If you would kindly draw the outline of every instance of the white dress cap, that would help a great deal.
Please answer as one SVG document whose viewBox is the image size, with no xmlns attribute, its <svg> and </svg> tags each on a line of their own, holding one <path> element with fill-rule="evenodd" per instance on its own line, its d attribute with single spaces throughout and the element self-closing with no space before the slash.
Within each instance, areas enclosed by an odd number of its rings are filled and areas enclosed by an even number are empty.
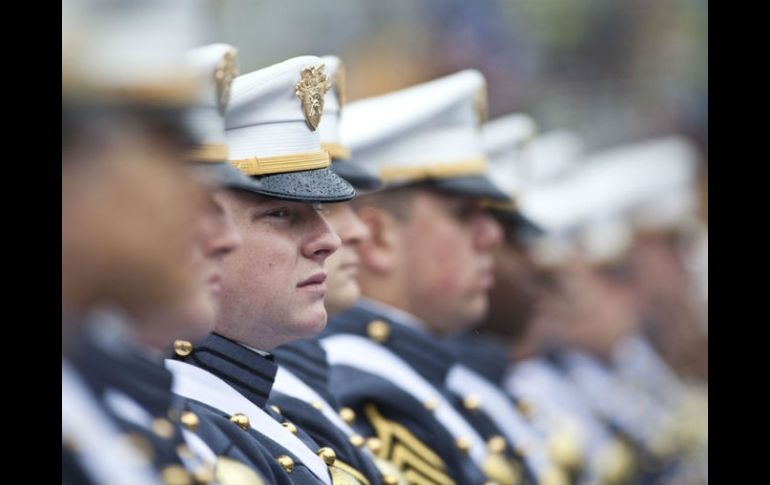
<svg viewBox="0 0 770 485">
<path fill-rule="evenodd" d="M 345 201 L 353 198 L 356 192 L 352 185 L 331 170 L 329 154 L 321 148 L 319 127 L 324 115 L 325 96 L 331 85 L 321 58 L 313 56 L 298 57 L 237 77 L 232 84 L 229 105 L 225 114 L 225 139 L 228 146 L 230 163 L 257 183 L 259 187 L 248 187 L 250 191 L 268 197 L 312 203 Z"/>
<path fill-rule="evenodd" d="M 350 158 L 351 154 L 349 149 L 340 143 L 340 115 L 346 98 L 345 72 L 344 65 L 337 56 L 323 56 L 322 60 L 324 64 L 326 75 L 332 87 L 326 92 L 324 103 L 324 113 L 319 128 L 322 147 L 329 153 L 333 160 L 341 159 L 346 160 Z"/>
<path fill-rule="evenodd" d="M 228 160 L 228 150 L 225 141 L 225 121 L 224 116 L 230 97 L 231 84 L 238 74 L 237 51 L 233 46 L 222 43 L 217 43 L 195 48 L 189 51 L 187 55 L 187 61 L 193 71 L 201 78 L 202 88 L 199 92 L 197 101 L 189 110 L 188 116 L 190 127 L 199 145 L 196 149 L 192 158 L 198 161 L 225 162 Z"/>
<path fill-rule="evenodd" d="M 614 148 L 596 153 L 586 159 L 583 173 L 586 210 L 598 215 L 613 213 L 623 213 L 626 218 L 630 217 L 642 226 L 663 228 L 670 227 L 682 222 L 691 213 L 696 203 L 693 190 L 697 173 L 698 154 L 693 146 L 684 138 L 677 136 L 669 136 Z"/>
<path fill-rule="evenodd" d="M 350 103 L 346 108 L 341 124 L 342 140 L 353 152 L 358 161 L 377 174 L 389 185 L 425 180 L 440 179 L 484 174 L 486 167 L 479 128 L 486 102 L 485 79 L 477 70 L 466 70 L 442 78 L 387 94 Z"/>
<path fill-rule="evenodd" d="M 524 147 L 522 167 L 522 183 L 528 186 L 542 184 L 558 178 L 567 173 L 577 164 L 584 152 L 584 141 L 575 133 L 563 130 L 558 130 L 545 133 L 537 136 Z"/>
<path fill-rule="evenodd" d="M 326 74 L 331 83 L 331 88 L 327 91 L 324 104 L 324 113 L 319 128 L 322 148 L 329 153 L 332 160 L 332 170 L 351 184 L 359 191 L 369 191 L 377 188 L 381 185 L 379 178 L 354 159 L 349 148 L 341 143 L 340 134 L 340 120 L 343 115 L 343 108 L 346 98 L 345 69 L 341 60 L 335 56 L 323 56 L 323 60 Z"/>
<path fill-rule="evenodd" d="M 537 132 L 537 126 L 533 119 L 526 114 L 518 113 L 513 113 L 488 122 L 483 127 L 483 145 L 488 161 L 490 177 L 495 184 L 508 194 L 515 198 L 521 188 L 522 154 L 525 147 L 535 136 Z"/>
<path fill-rule="evenodd" d="M 94 98 L 115 102 L 141 102 L 146 104 L 175 105 L 185 104 L 195 99 L 199 86 L 185 63 L 185 52 L 199 44 L 205 32 L 205 20 L 210 7 L 209 3 L 202 0 L 143 0 L 129 1 L 107 0 L 65 0 L 62 5 L 62 86 L 64 95 L 81 98 Z"/>
<path fill-rule="evenodd" d="M 331 85 L 324 71 L 323 60 L 314 56 L 301 56 L 237 77 L 232 86 L 230 104 L 226 114 L 226 141 L 229 146 L 231 162 L 248 175 L 263 175 L 324 168 L 330 165 L 329 155 L 321 149 L 319 126 L 324 110 L 326 92 Z"/>
</svg>

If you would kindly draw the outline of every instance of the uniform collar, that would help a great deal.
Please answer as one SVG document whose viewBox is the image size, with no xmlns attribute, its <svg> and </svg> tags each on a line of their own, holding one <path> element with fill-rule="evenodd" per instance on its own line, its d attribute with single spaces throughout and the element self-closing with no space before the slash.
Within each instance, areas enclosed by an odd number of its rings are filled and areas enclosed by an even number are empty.
<svg viewBox="0 0 770 485">
<path fill-rule="evenodd" d="M 271 354 L 247 347 L 235 341 L 216 333 L 212 333 L 204 339 L 196 344 L 188 355 L 175 355 L 174 358 L 203 369 L 225 381 L 252 402 L 264 409 L 274 382 L 277 366 Z"/>
<path fill-rule="evenodd" d="M 332 318 L 325 331 L 325 335 L 349 333 L 367 337 L 379 343 L 406 361 L 425 378 L 435 385 L 443 386 L 445 378 L 454 361 L 453 356 L 442 347 L 438 338 L 428 333 L 423 329 L 416 326 L 415 322 L 420 322 L 416 318 L 403 311 L 394 309 L 384 310 L 390 307 L 378 302 L 373 305 L 372 300 L 360 301 L 351 309 Z M 372 331 L 375 326 L 385 330 L 386 335 Z"/>
<path fill-rule="evenodd" d="M 443 342 L 444 346 L 459 362 L 477 372 L 492 382 L 501 383 L 509 367 L 508 350 L 499 340 L 485 335 L 478 335 L 470 331 L 448 336 Z"/>
<path fill-rule="evenodd" d="M 75 338 L 71 360 L 73 364 L 97 393 L 101 394 L 108 389 L 119 390 L 133 399 L 154 416 L 165 416 L 172 404 L 173 398 L 172 389 L 172 375 L 164 368 L 162 361 L 154 359 L 132 340 L 123 338 L 124 334 L 105 332 L 97 325 L 89 326 Z"/>
<path fill-rule="evenodd" d="M 329 367 L 326 357 L 326 352 L 316 338 L 294 341 L 276 348 L 274 352 L 277 363 L 300 379 L 323 397 L 328 403 L 335 403 L 334 397 L 328 392 L 329 380 Z"/>
</svg>

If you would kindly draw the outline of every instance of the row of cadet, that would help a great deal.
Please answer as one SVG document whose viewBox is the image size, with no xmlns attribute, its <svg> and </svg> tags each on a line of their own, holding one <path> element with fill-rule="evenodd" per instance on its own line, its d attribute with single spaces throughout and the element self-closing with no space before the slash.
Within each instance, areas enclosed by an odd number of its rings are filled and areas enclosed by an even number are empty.
<svg viewBox="0 0 770 485">
<path fill-rule="evenodd" d="M 337 57 L 301 56 L 239 76 L 236 48 L 222 43 L 200 46 L 193 2 L 67 0 L 63 5 L 62 80 L 62 484 L 71 484 L 529 484 L 707 484 L 707 389 L 700 362 L 706 335 L 706 230 L 698 215 L 698 155 L 686 140 L 673 136 L 588 154 L 575 134 L 560 132 L 539 134 L 532 118 L 519 113 L 488 122 L 485 80 L 479 71 L 467 70 L 384 95 L 345 103 L 344 67 Z"/>
</svg>

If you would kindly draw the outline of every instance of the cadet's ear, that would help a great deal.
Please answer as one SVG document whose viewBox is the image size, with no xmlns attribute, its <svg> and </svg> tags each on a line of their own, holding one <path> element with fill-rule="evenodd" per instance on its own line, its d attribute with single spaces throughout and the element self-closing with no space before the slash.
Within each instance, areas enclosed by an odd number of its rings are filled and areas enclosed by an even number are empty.
<svg viewBox="0 0 770 485">
<path fill-rule="evenodd" d="M 369 271 L 377 273 L 386 273 L 392 271 L 396 266 L 399 252 L 398 235 L 400 224 L 391 214 L 384 210 L 374 207 L 363 207 L 357 210 L 357 214 L 361 220 L 369 229 L 371 237 L 363 241 L 356 247 L 363 266 Z"/>
</svg>

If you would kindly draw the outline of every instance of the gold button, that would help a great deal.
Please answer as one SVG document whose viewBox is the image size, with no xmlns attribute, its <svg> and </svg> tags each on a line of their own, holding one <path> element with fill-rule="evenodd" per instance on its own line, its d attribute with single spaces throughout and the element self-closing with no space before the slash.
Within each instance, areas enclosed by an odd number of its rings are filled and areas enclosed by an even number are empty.
<svg viewBox="0 0 770 485">
<path fill-rule="evenodd" d="M 478 409 L 480 405 L 480 402 L 477 396 L 472 394 L 468 394 L 463 399 L 463 405 L 467 410 L 474 411 Z"/>
<path fill-rule="evenodd" d="M 281 411 L 279 407 L 275 405 L 270 405 L 270 408 L 275 412 L 278 414 L 281 414 Z"/>
<path fill-rule="evenodd" d="M 438 400 L 434 398 L 426 400 L 423 404 L 423 405 L 426 409 L 430 411 L 434 411 L 438 406 Z"/>
<path fill-rule="evenodd" d="M 532 419 L 535 413 L 535 407 L 533 403 L 527 400 L 523 399 L 519 399 L 516 401 L 516 405 L 522 416 L 529 420 Z"/>
<path fill-rule="evenodd" d="M 192 452 L 188 446 L 186 444 L 182 443 L 176 447 L 176 451 L 178 455 L 179 456 L 183 458 L 190 458 L 193 456 Z"/>
<path fill-rule="evenodd" d="M 543 485 L 569 485 L 569 481 L 565 473 L 561 470 L 557 468 L 548 469 L 541 479 L 540 484 Z"/>
<path fill-rule="evenodd" d="M 349 438 L 350 443 L 356 447 L 360 447 L 364 445 L 365 444 L 365 440 L 361 435 L 357 434 L 352 434 Z"/>
<path fill-rule="evenodd" d="M 282 455 L 276 458 L 277 461 L 287 473 L 291 473 L 294 469 L 294 462 L 292 458 L 286 455 Z"/>
<path fill-rule="evenodd" d="M 250 422 L 248 417 L 244 414 L 240 413 L 236 413 L 230 417 L 230 421 L 242 428 L 244 430 L 248 430 L 250 427 Z"/>
<path fill-rule="evenodd" d="M 366 440 L 366 442 L 367 446 L 371 452 L 377 454 L 381 449 L 382 443 L 380 439 L 375 437 L 371 437 Z"/>
<path fill-rule="evenodd" d="M 489 453 L 484 460 L 482 469 L 487 480 L 492 483 L 498 483 L 506 485 L 516 485 L 522 482 L 520 469 L 518 463 L 508 459 L 503 454 L 495 453 Z"/>
<path fill-rule="evenodd" d="M 579 469 L 582 459 L 582 453 L 579 444 L 576 439 L 572 434 L 563 431 L 559 431 L 552 434 L 548 442 L 548 449 L 551 457 L 555 463 L 565 469 L 570 471 Z"/>
<path fill-rule="evenodd" d="M 389 338 L 390 332 L 390 326 L 387 322 L 380 320 L 374 320 L 367 325 L 367 333 L 370 338 L 380 343 L 384 343 Z"/>
<path fill-rule="evenodd" d="M 317 455 L 322 459 L 327 466 L 331 466 L 335 464 L 336 458 L 336 454 L 332 448 L 328 447 L 322 447 L 317 451 Z"/>
<path fill-rule="evenodd" d="M 398 485 L 398 478 L 392 475 L 389 475 L 385 474 L 387 475 L 382 475 L 382 481 L 384 485 Z"/>
<path fill-rule="evenodd" d="M 339 410 L 339 414 L 341 418 L 344 422 L 348 424 L 352 424 L 355 420 L 356 416 L 355 412 L 349 407 L 344 407 Z"/>
<path fill-rule="evenodd" d="M 292 423 L 288 421 L 281 423 L 283 427 L 289 431 L 293 434 L 297 435 L 297 430 L 296 426 Z"/>
<path fill-rule="evenodd" d="M 177 356 L 183 357 L 188 356 L 192 352 L 193 348 L 192 343 L 188 341 L 184 340 L 175 340 L 173 345 L 174 351 Z"/>
<path fill-rule="evenodd" d="M 323 408 L 323 404 L 319 401 L 313 401 L 309 404 L 317 410 L 321 411 Z"/>
<path fill-rule="evenodd" d="M 190 485 L 192 481 L 191 477 L 183 467 L 179 465 L 168 465 L 161 470 L 161 478 L 166 485 Z"/>
<path fill-rule="evenodd" d="M 471 444 L 469 440 L 465 438 L 458 438 L 455 443 L 456 446 L 461 452 L 466 453 L 470 450 L 471 446 Z"/>
<path fill-rule="evenodd" d="M 162 438 L 169 439 L 174 435 L 174 429 L 172 423 L 168 420 L 164 418 L 154 418 L 152 424 L 152 428 L 156 435 Z"/>
<path fill-rule="evenodd" d="M 126 442 L 132 447 L 138 451 L 143 461 L 149 462 L 154 460 L 155 456 L 154 450 L 149 440 L 143 436 L 137 433 L 130 433 L 123 436 Z"/>
<path fill-rule="evenodd" d="M 628 446 L 618 440 L 613 440 L 599 450 L 597 460 L 600 476 L 607 483 L 615 483 L 624 481 L 629 477 L 633 469 L 633 455 Z"/>
<path fill-rule="evenodd" d="M 492 453 L 503 453 L 505 450 L 507 445 L 505 440 L 502 436 L 498 435 L 493 435 L 487 442 L 487 446 L 488 450 Z"/>
<path fill-rule="evenodd" d="M 190 411 L 184 411 L 180 417 L 180 421 L 188 430 L 192 431 L 196 431 L 199 425 L 199 420 L 198 416 L 194 413 Z"/>
<path fill-rule="evenodd" d="M 216 463 L 215 472 L 216 483 L 220 485 L 263 485 L 263 481 L 252 468 L 236 460 L 219 456 Z"/>
</svg>

